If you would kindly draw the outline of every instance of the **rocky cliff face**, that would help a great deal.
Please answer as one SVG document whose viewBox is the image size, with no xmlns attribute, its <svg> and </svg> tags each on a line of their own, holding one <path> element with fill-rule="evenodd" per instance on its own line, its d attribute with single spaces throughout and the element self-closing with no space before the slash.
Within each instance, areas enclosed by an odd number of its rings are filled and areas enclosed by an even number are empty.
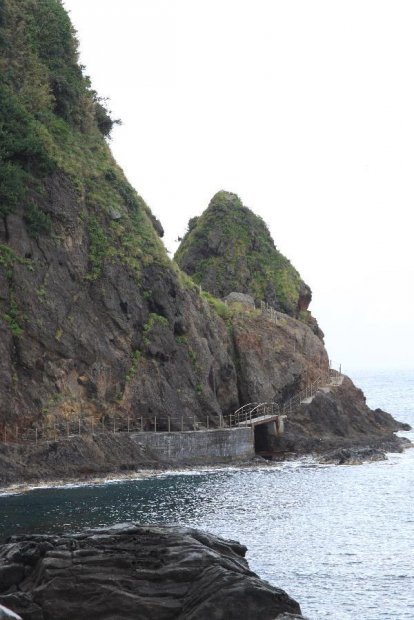
<svg viewBox="0 0 414 620">
<path fill-rule="evenodd" d="M 85 416 L 99 423 L 106 414 L 142 418 L 147 429 L 156 414 L 162 431 L 162 416 L 172 416 L 172 429 L 191 426 L 194 417 L 217 424 L 220 415 L 230 413 L 249 400 L 284 400 L 327 368 L 328 362 L 319 331 L 307 309 L 312 294 L 290 262 L 277 251 L 264 223 L 241 204 L 235 194 L 217 193 L 205 214 L 190 224 L 189 231 L 177 255 L 177 261 L 208 292 L 204 291 L 168 257 L 160 238 L 163 228 L 114 162 L 106 140 L 114 122 L 78 65 L 76 42 L 67 14 L 58 0 L 0 0 L 0 429 L 19 432 L 39 421 L 49 424 Z M 249 293 L 282 312 L 261 311 L 242 304 L 226 305 L 216 298 L 233 290 Z"/>
<path fill-rule="evenodd" d="M 410 430 L 409 425 L 397 422 L 391 415 L 379 409 L 372 410 L 368 407 L 363 392 L 357 388 L 349 378 L 345 377 L 342 384 L 337 387 L 318 391 L 310 403 L 305 403 L 288 415 L 286 422 L 285 432 L 282 438 L 273 441 L 276 450 L 289 451 L 300 453 L 317 453 L 346 448 L 368 447 L 397 452 L 410 445 L 409 441 L 396 436 L 393 432 L 401 430 Z M 364 458 L 371 459 L 369 454 Z"/>
<path fill-rule="evenodd" d="M 23 426 L 53 416 L 89 415 L 98 418 L 106 413 L 149 415 L 154 414 L 213 415 L 237 405 L 237 382 L 225 325 L 197 293 L 192 282 L 171 263 L 158 236 L 163 230 L 141 198 L 136 194 L 114 162 L 105 140 L 113 122 L 77 65 L 76 43 L 67 15 L 58 0 L 26 1 L 0 0 L 0 99 L 5 105 L 0 107 L 0 422 Z M 41 25 L 47 20 L 47 33 Z M 210 384 L 214 372 L 214 391 Z"/>
<path fill-rule="evenodd" d="M 312 297 L 310 287 L 304 283 L 299 274 L 287 258 L 278 251 L 267 227 L 261 218 L 244 206 L 236 194 L 220 191 L 214 196 L 205 212 L 199 217 L 190 220 L 187 232 L 175 256 L 179 266 L 207 291 L 220 299 L 235 291 L 252 295 L 258 304 L 264 302 L 274 308 L 297 318 L 306 318 L 306 313 Z"/>
<path fill-rule="evenodd" d="M 5 105 L 1 107 L 0 240 L 0 423 L 24 427 L 35 421 L 83 415 L 100 419 L 104 413 L 150 417 L 157 415 L 211 416 L 213 425 L 218 415 L 236 408 L 244 396 L 274 397 L 295 388 L 309 362 L 304 349 L 300 361 L 292 359 L 292 368 L 272 377 L 276 352 L 283 344 L 278 340 L 283 331 L 241 309 L 232 314 L 201 294 L 197 286 L 170 261 L 158 236 L 163 230 L 141 198 L 133 190 L 113 160 L 105 139 L 113 122 L 77 65 L 76 44 L 68 18 L 59 1 L 51 0 L 18 2 L 14 0 L 1 0 L 0 51 L 2 71 L 0 95 Z M 304 284 L 286 259 L 280 256 L 280 271 L 292 278 L 292 295 L 285 294 L 286 307 L 296 313 Z M 261 365 L 256 353 L 249 354 L 250 341 L 257 348 L 259 340 L 274 343 L 268 346 L 269 358 Z M 256 241 L 274 246 L 262 223 Z M 47 16 L 49 25 L 47 34 L 41 26 Z M 303 325 L 295 327 L 306 335 L 310 330 Z M 282 356 L 277 363 L 286 367 L 287 358 Z M 320 359 L 327 358 L 318 344 Z"/>
</svg>

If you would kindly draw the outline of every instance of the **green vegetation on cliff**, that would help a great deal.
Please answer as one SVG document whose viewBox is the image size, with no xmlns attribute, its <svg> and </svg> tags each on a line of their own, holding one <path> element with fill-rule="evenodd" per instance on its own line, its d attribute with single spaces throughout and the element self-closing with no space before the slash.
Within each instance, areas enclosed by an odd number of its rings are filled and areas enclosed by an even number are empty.
<svg viewBox="0 0 414 620">
<path fill-rule="evenodd" d="M 109 136 L 114 123 L 102 100 L 91 87 L 89 78 L 84 75 L 78 61 L 77 43 L 70 20 L 60 0 L 0 0 L 0 213 L 6 242 L 8 237 L 8 215 L 18 211 L 22 214 L 29 235 L 35 238 L 52 233 L 54 227 L 49 215 L 43 211 L 37 198 L 45 194 L 45 182 L 53 175 L 64 174 L 75 189 L 89 224 L 90 270 L 87 279 L 94 280 L 101 275 L 104 262 L 117 258 L 139 275 L 142 263 L 166 262 L 166 255 L 154 229 L 157 224 L 145 203 L 128 183 L 113 159 L 105 139 Z"/>
<path fill-rule="evenodd" d="M 232 292 L 239 292 L 251 294 L 257 302 L 264 301 L 273 307 L 294 316 L 298 316 L 300 311 L 307 309 L 311 296 L 310 289 L 302 281 L 299 274 L 289 261 L 276 248 L 266 225 L 263 220 L 243 205 L 237 195 L 222 191 L 214 196 L 207 209 L 201 216 L 190 220 L 187 232 L 175 256 L 178 265 L 206 290 L 217 297 L 223 297 Z"/>
<path fill-rule="evenodd" d="M 193 421 L 195 416 L 218 421 L 218 416 L 239 407 L 241 386 L 254 384 L 241 375 L 239 347 L 233 346 L 239 324 L 246 335 L 246 346 L 250 351 L 260 319 L 259 312 L 234 305 L 230 307 L 203 290 L 169 258 L 161 242 L 162 228 L 113 160 L 107 141 L 113 122 L 78 63 L 77 42 L 69 19 L 60 0 L 0 0 L 0 425 L 18 423 L 23 431 L 37 421 L 66 421 L 81 414 L 99 420 L 105 415 L 173 416 Z M 241 259 L 245 255 L 255 298 L 271 302 L 266 286 L 266 269 L 278 268 L 278 304 L 295 310 L 301 280 L 286 259 L 276 253 L 264 224 L 252 215 L 247 224 L 230 212 L 228 221 L 220 224 L 225 247 L 232 231 L 237 239 L 232 250 Z M 277 340 L 281 326 L 262 320 L 265 333 Z M 281 389 L 270 387 L 262 397 L 271 399 Z M 227 261 L 240 276 L 241 271 L 233 260 Z M 255 227 L 255 246 L 249 240 Z M 227 210 L 227 194 L 221 208 Z M 220 257 L 220 270 L 227 260 Z M 238 205 L 244 216 L 250 212 Z M 241 290 L 236 282 L 230 289 Z"/>
</svg>

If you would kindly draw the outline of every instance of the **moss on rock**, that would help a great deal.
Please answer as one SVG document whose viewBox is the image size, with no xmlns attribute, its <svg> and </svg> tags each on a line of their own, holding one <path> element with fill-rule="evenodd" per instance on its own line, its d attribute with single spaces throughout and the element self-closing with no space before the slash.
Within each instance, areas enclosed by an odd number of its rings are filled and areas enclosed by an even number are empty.
<svg viewBox="0 0 414 620">
<path fill-rule="evenodd" d="M 220 191 L 212 199 L 207 209 L 200 217 L 190 220 L 188 230 L 175 256 L 178 265 L 208 292 L 217 297 L 222 298 L 234 291 L 251 294 L 258 304 L 262 301 L 283 312 L 296 317 L 308 306 L 311 298 L 311 292 L 289 260 L 278 251 L 264 221 L 244 205 L 236 194 Z"/>
</svg>

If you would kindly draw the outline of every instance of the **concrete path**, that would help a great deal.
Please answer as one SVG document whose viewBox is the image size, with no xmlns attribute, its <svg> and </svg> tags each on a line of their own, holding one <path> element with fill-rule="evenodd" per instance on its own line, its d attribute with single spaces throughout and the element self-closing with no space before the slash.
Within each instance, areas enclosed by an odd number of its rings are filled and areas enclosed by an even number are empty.
<svg viewBox="0 0 414 620">
<path fill-rule="evenodd" d="M 344 375 L 341 375 L 337 377 L 332 377 L 329 384 L 319 387 L 317 391 L 311 396 L 302 400 L 301 399 L 301 404 L 309 404 L 311 403 L 318 392 L 319 391 L 323 391 L 321 392 L 327 393 L 331 392 L 333 387 L 334 388 L 339 386 L 343 383 Z"/>
<path fill-rule="evenodd" d="M 238 423 L 237 427 L 254 426 L 260 425 L 262 424 L 266 424 L 277 420 L 281 417 L 283 417 L 279 414 L 275 415 L 265 415 L 243 421 Z M 285 417 L 287 416 L 282 416 Z"/>
</svg>

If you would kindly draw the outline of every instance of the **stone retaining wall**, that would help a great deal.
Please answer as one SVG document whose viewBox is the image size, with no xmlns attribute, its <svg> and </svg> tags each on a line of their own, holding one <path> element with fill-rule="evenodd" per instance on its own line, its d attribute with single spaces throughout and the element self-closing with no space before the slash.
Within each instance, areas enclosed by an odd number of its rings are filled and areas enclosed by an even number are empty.
<svg viewBox="0 0 414 620">
<path fill-rule="evenodd" d="M 250 428 L 239 428 L 237 429 L 221 429 L 200 431 L 174 432 L 169 433 L 163 432 L 155 433 L 151 432 L 139 433 L 130 433 L 129 437 L 158 460 L 165 463 L 188 465 L 202 465 L 235 461 L 252 458 L 255 454 L 254 447 L 254 436 Z"/>
</svg>

